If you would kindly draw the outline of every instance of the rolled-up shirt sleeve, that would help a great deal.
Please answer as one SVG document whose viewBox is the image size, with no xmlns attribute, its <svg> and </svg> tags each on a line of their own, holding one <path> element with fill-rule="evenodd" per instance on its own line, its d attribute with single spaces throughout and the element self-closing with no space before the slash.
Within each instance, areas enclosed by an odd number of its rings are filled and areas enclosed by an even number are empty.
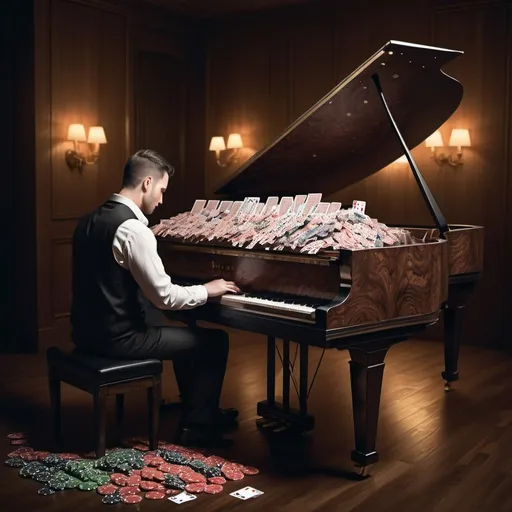
<svg viewBox="0 0 512 512">
<path fill-rule="evenodd" d="M 116 260 L 123 268 L 129 270 L 140 287 L 143 294 L 158 308 L 171 310 L 190 309 L 203 305 L 207 301 L 208 293 L 204 285 L 180 286 L 172 283 L 170 276 L 166 273 L 161 259 L 157 251 L 157 242 L 155 236 L 149 228 L 137 220 L 131 219 L 126 221 L 117 229 L 113 243 L 113 253 Z"/>
</svg>

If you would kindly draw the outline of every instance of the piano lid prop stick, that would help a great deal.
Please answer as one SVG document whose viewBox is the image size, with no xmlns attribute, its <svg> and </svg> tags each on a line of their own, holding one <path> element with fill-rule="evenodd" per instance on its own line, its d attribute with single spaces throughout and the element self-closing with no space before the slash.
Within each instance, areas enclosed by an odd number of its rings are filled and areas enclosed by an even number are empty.
<svg viewBox="0 0 512 512">
<path fill-rule="evenodd" d="M 419 187 L 422 194 L 427 203 L 428 207 L 443 238 L 445 232 L 449 231 L 446 221 L 428 186 L 422 176 L 399 130 L 388 106 L 381 86 L 379 77 L 376 72 L 372 77 L 372 78 L 393 128 L 398 137 Z"/>
</svg>

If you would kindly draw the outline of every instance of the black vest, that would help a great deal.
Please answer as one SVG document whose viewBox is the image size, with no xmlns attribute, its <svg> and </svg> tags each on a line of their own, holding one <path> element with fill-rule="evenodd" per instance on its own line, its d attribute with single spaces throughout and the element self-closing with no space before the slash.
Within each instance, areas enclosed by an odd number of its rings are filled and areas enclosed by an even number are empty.
<svg viewBox="0 0 512 512">
<path fill-rule="evenodd" d="M 137 219 L 135 213 L 126 205 L 112 201 L 108 201 L 93 212 L 81 218 L 75 230 L 73 238 L 72 295 L 71 317 L 72 339 L 76 345 L 82 347 L 108 343 L 127 338 L 144 331 L 146 327 L 144 310 L 140 298 L 140 288 L 129 271 L 122 268 L 116 261 L 113 254 L 112 245 L 117 228 L 128 219 Z"/>
</svg>

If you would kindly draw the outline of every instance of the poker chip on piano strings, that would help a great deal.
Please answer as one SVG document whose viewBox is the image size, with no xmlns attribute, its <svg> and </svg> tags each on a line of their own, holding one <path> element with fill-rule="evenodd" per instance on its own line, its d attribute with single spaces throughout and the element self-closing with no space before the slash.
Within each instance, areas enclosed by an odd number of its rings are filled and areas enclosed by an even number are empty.
<svg viewBox="0 0 512 512">
<path fill-rule="evenodd" d="M 223 477 L 211 477 L 213 478 L 209 478 L 208 481 L 211 484 L 219 485 L 223 485 L 226 483 L 226 479 Z"/>
<path fill-rule="evenodd" d="M 115 493 L 118 489 L 117 485 L 111 484 L 107 484 L 97 488 L 97 493 L 101 495 L 107 495 Z"/>
<path fill-rule="evenodd" d="M 246 475 L 255 475 L 259 474 L 259 470 L 257 468 L 248 466 L 245 466 L 241 468 L 241 472 Z"/>
<path fill-rule="evenodd" d="M 113 494 L 108 494 L 104 496 L 103 495 L 102 503 L 107 504 L 111 504 L 113 505 L 118 504 L 122 502 L 122 496 L 117 493 L 111 493 Z"/>
</svg>

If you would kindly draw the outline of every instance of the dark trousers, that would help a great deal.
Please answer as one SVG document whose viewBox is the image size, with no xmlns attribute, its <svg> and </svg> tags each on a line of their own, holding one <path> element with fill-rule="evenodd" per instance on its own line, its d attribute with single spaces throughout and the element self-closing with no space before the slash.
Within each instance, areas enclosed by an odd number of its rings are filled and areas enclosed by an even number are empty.
<svg viewBox="0 0 512 512">
<path fill-rule="evenodd" d="M 229 350 L 229 337 L 225 331 L 198 327 L 180 327 L 161 325 L 162 313 L 157 310 L 148 310 L 147 320 L 150 325 L 145 333 L 133 337 L 101 348 L 105 355 L 128 359 L 156 358 L 163 360 L 172 360 L 183 407 L 182 425 L 206 425 L 212 423 L 218 410 Z"/>
</svg>

